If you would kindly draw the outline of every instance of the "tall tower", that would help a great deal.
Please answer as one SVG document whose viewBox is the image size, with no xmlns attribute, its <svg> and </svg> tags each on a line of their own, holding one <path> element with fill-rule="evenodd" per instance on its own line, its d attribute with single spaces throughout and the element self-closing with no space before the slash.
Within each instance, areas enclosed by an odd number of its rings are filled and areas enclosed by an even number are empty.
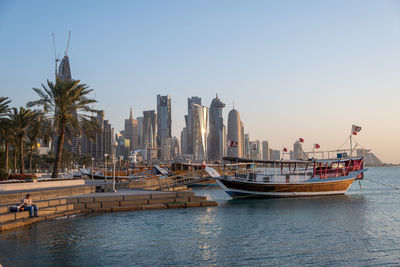
<svg viewBox="0 0 400 267">
<path fill-rule="evenodd" d="M 209 126 L 208 155 L 208 159 L 216 161 L 222 159 L 224 155 L 224 142 L 225 140 L 223 119 L 222 112 L 223 109 L 226 105 L 218 98 L 217 94 L 216 97 L 212 100 L 209 111 Z"/>
<path fill-rule="evenodd" d="M 242 155 L 242 146 L 241 127 L 241 123 L 240 116 L 238 111 L 234 109 L 233 109 L 229 112 L 228 117 L 228 130 L 227 137 L 228 145 L 227 156 L 230 157 L 241 157 Z"/>
<path fill-rule="evenodd" d="M 187 135 L 186 133 L 187 139 L 186 149 L 188 154 L 193 154 L 193 134 L 194 134 L 192 129 L 193 121 L 193 114 L 192 110 L 193 104 L 201 105 L 201 99 L 200 97 L 192 96 L 194 97 L 188 98 L 188 115 L 185 116 L 186 127 Z"/>
<path fill-rule="evenodd" d="M 71 74 L 71 70 L 69 60 L 69 58 L 66 54 L 61 61 L 61 62 L 59 66 L 58 77 L 62 80 L 71 80 L 72 78 Z"/>
<path fill-rule="evenodd" d="M 263 160 L 270 160 L 270 152 L 269 145 L 268 141 L 263 141 L 262 144 L 262 150 Z"/>
<path fill-rule="evenodd" d="M 245 135 L 245 146 L 244 144 L 245 149 L 246 150 L 242 151 L 243 157 L 247 158 L 251 157 L 249 156 L 250 146 L 250 134 L 248 133 L 246 134 Z"/>
<path fill-rule="evenodd" d="M 200 160 L 202 161 L 207 160 L 207 150 L 208 118 L 208 108 L 204 106 L 196 104 L 192 104 L 192 129 L 193 137 L 192 135 L 193 145 L 193 158 L 196 160 Z"/>
<path fill-rule="evenodd" d="M 302 148 L 302 143 L 298 140 L 294 143 L 293 148 L 293 158 L 296 160 L 308 160 L 308 156 L 305 153 Z"/>
<path fill-rule="evenodd" d="M 240 153 L 239 157 L 244 157 L 245 153 L 244 150 L 245 152 L 245 136 L 244 125 L 243 121 L 240 121 L 240 131 L 241 147 L 241 155 Z"/>
<path fill-rule="evenodd" d="M 145 148 L 153 149 L 157 148 L 156 138 L 157 136 L 157 125 L 156 120 L 157 122 L 157 116 L 155 112 L 155 110 L 151 110 L 147 111 L 143 111 L 143 144 Z"/>
<path fill-rule="evenodd" d="M 157 142 L 159 147 L 161 147 L 164 143 L 167 138 L 171 138 L 171 122 L 172 124 L 171 115 L 171 99 L 170 95 L 163 96 L 159 95 L 157 95 L 157 128 L 158 138 Z"/>
<path fill-rule="evenodd" d="M 94 140 L 91 140 L 87 135 L 83 134 L 81 139 L 82 147 L 82 155 L 89 155 L 97 161 L 103 162 L 104 158 L 104 154 L 109 154 L 110 156 L 113 152 L 114 136 L 114 130 L 108 120 L 105 120 L 105 114 L 104 110 L 102 110 L 97 112 L 97 119 L 100 126 L 101 124 L 102 132 L 95 132 Z"/>
<path fill-rule="evenodd" d="M 71 32 L 69 30 L 67 45 L 64 56 L 59 66 L 58 77 L 62 80 L 71 80 L 72 78 L 71 74 L 71 70 L 69 61 L 68 52 L 70 37 Z"/>
<path fill-rule="evenodd" d="M 130 110 L 130 114 L 129 119 L 125 119 L 124 132 L 124 138 L 129 139 L 130 141 L 130 150 L 132 151 L 138 148 L 139 147 L 138 132 L 138 122 L 133 116 L 133 111 L 131 107 Z"/>
</svg>

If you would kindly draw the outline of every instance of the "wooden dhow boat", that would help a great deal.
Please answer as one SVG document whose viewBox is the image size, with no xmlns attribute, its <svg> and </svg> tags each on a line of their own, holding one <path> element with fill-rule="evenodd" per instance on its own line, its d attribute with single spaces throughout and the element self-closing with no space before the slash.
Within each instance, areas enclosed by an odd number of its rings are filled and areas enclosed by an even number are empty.
<svg viewBox="0 0 400 267">
<path fill-rule="evenodd" d="M 225 175 L 220 175 L 218 171 L 210 167 L 206 167 L 206 171 L 215 179 L 217 183 L 227 194 L 233 198 L 257 198 L 300 197 L 331 195 L 341 195 L 345 194 L 353 182 L 357 179 L 363 179 L 363 174 L 366 170 L 363 166 L 364 157 L 341 158 L 322 160 L 279 160 L 273 161 L 255 160 L 239 158 L 224 158 L 225 161 L 233 162 L 235 164 L 229 164 L 230 171 L 224 171 Z M 232 175 L 226 175 L 226 173 L 232 173 Z"/>
</svg>

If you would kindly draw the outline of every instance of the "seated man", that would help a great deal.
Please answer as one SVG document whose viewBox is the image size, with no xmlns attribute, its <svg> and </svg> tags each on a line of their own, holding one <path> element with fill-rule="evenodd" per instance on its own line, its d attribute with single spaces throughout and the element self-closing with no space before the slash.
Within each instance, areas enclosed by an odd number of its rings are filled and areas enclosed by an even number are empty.
<svg viewBox="0 0 400 267">
<path fill-rule="evenodd" d="M 30 213 L 30 217 L 38 217 L 38 208 L 33 202 L 30 194 L 27 194 L 25 198 L 23 199 L 18 207 L 18 209 L 22 209 L 25 211 L 29 211 Z"/>
</svg>

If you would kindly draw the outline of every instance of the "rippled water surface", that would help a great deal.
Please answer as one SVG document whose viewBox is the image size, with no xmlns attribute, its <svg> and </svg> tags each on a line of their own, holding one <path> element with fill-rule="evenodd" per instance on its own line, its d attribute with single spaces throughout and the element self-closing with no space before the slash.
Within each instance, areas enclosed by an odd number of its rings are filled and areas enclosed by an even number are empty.
<svg viewBox="0 0 400 267">
<path fill-rule="evenodd" d="M 366 181 L 362 181 L 363 197 L 358 182 L 353 184 L 346 196 L 304 198 L 294 199 L 230 200 L 227 195 L 216 187 L 208 187 L 194 190 L 200 195 L 206 195 L 219 202 L 219 207 L 168 210 L 140 211 L 82 216 L 72 218 L 42 222 L 31 226 L 0 234 L 0 262 L 5 266 L 59 265 L 72 266 L 107 266 L 111 265 L 124 266 L 184 265 L 219 266 L 254 266 L 267 265 L 302 266 L 306 265 L 327 266 L 353 266 L 400 265 L 400 191 Z M 370 168 L 365 178 L 400 187 L 400 168 Z"/>
</svg>

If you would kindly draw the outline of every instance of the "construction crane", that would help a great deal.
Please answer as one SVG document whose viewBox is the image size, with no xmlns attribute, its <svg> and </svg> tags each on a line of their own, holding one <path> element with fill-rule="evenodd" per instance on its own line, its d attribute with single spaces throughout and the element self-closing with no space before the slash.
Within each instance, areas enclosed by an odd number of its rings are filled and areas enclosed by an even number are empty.
<svg viewBox="0 0 400 267">
<path fill-rule="evenodd" d="M 57 74 L 58 63 L 60 60 L 57 56 L 56 50 L 55 35 L 53 31 L 52 35 L 53 41 L 54 54 L 55 66 L 55 76 L 57 79 L 58 73 Z"/>
</svg>

